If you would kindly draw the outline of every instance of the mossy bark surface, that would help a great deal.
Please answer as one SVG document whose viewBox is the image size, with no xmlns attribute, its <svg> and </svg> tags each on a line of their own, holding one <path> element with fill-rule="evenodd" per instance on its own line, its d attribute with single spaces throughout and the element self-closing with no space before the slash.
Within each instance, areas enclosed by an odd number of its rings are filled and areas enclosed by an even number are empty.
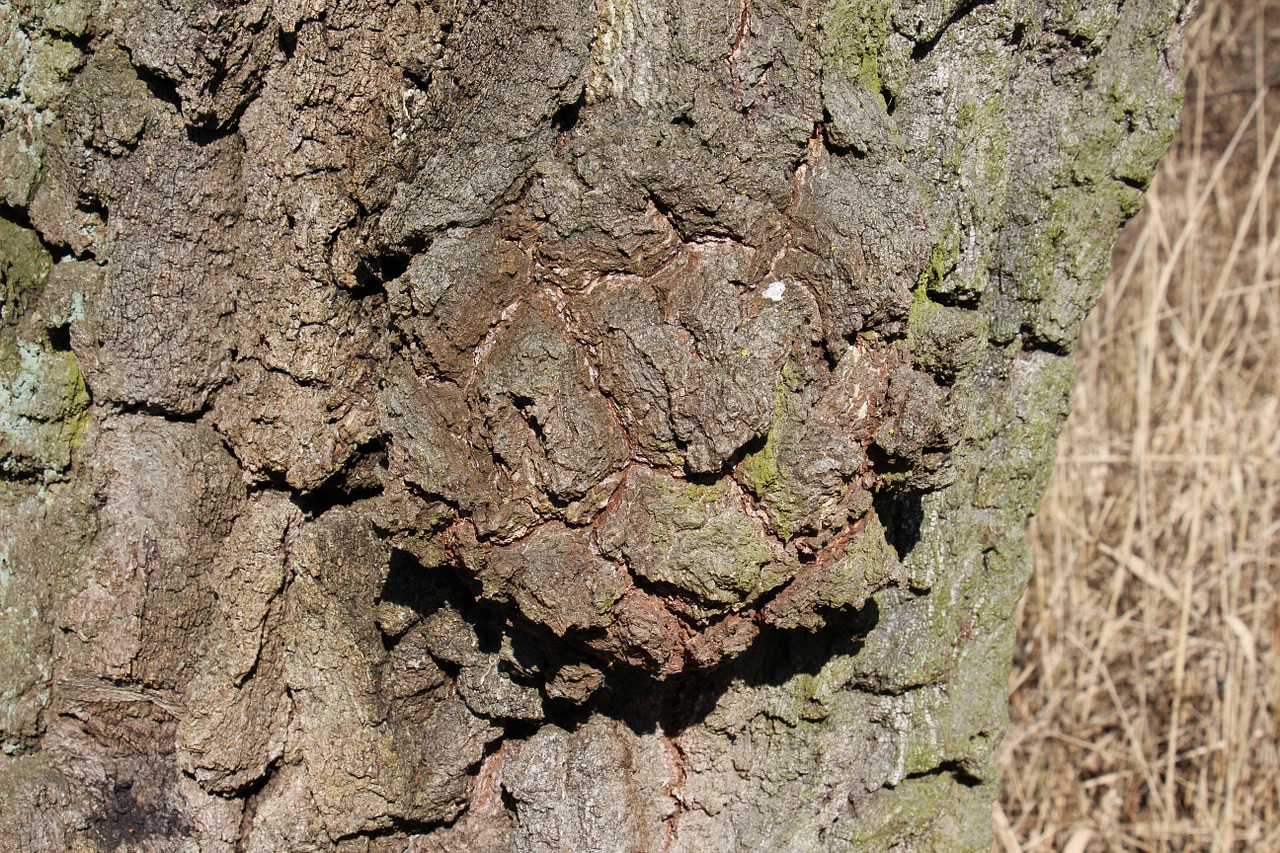
<svg viewBox="0 0 1280 853">
<path fill-rule="evenodd" d="M 533 2 L 3 0 L 0 65 L 0 782 L 1 850 L 475 851 L 988 850 L 1015 606 L 1029 574 L 1023 532 L 1044 488 L 1072 380 L 1072 344 L 1101 284 L 1120 225 L 1136 211 L 1178 114 L 1184 0 L 1105 2 L 846 0 L 537 0 Z"/>
</svg>

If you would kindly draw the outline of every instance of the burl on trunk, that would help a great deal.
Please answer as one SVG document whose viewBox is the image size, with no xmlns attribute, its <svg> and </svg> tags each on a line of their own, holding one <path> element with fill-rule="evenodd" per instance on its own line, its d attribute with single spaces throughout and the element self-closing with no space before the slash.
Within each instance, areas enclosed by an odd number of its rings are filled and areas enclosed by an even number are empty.
<svg viewBox="0 0 1280 853">
<path fill-rule="evenodd" d="M 1 156 L 0 493 L 0 848 L 27 851 L 632 851 L 987 850 L 1015 605 L 1028 575 L 1023 528 L 1044 487 L 1072 379 L 1071 345 L 1104 277 L 1118 227 L 1135 212 L 1176 121 L 1184 0 L 828 0 L 226 0 L 8 0 L 0 9 Z"/>
</svg>

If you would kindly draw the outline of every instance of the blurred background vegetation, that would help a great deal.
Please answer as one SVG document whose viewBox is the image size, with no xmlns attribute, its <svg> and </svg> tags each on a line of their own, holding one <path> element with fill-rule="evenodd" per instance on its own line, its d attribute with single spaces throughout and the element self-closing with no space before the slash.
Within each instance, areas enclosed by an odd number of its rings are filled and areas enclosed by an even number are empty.
<svg viewBox="0 0 1280 853">
<path fill-rule="evenodd" d="M 1128 227 L 1117 250 L 1112 277 L 1077 349 L 1079 364 L 1073 411 L 1064 431 L 1053 479 L 1031 534 L 1037 567 L 1019 615 L 1020 635 L 1010 687 L 1012 727 L 1001 751 L 1003 794 L 996 813 L 998 851 L 1280 851 L 1280 760 L 1277 756 L 1280 617 L 1280 302 L 1280 0 L 1203 0 L 1186 33 L 1188 90 L 1180 129 L 1140 214 Z"/>
</svg>

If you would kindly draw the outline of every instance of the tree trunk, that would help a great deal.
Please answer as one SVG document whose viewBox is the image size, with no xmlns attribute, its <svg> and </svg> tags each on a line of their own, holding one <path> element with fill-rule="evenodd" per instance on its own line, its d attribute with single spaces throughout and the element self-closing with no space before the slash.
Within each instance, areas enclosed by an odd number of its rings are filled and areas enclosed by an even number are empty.
<svg viewBox="0 0 1280 853">
<path fill-rule="evenodd" d="M 1023 530 L 1043 491 L 1072 380 L 1071 346 L 1104 277 L 1116 231 L 1133 212 L 1176 123 L 1184 0 L 1060 1 L 507 0 L 248 0 L 8 0 L 1 6 L 4 302 L 0 341 L 0 812 L 13 850 L 670 851 L 987 850 L 1016 604 L 1028 574 Z"/>
</svg>

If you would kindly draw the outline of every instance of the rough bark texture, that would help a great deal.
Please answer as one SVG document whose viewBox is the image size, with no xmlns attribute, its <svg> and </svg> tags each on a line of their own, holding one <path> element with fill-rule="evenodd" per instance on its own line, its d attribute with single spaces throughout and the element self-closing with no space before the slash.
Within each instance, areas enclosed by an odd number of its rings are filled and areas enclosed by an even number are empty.
<svg viewBox="0 0 1280 853">
<path fill-rule="evenodd" d="M 828 0 L 335 0 L 8 0 L 0 9 L 3 323 L 0 327 L 0 847 L 17 850 L 486 851 L 986 850 L 1015 604 L 1028 574 L 1022 531 L 1042 492 L 1072 379 L 1071 344 L 1101 282 L 1120 223 L 1133 214 L 1175 124 L 1184 0 Z"/>
</svg>

